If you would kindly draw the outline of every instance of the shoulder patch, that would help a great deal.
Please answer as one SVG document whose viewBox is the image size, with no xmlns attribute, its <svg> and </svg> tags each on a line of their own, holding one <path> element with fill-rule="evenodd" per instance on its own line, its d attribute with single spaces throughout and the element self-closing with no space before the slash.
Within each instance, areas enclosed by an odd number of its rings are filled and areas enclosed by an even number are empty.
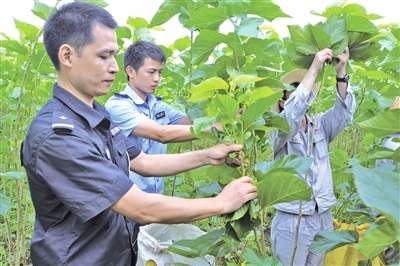
<svg viewBox="0 0 400 266">
<path fill-rule="evenodd" d="M 59 111 L 55 111 L 53 114 L 52 123 L 52 127 L 54 131 L 72 131 L 74 128 L 73 121 L 64 113 Z"/>
</svg>

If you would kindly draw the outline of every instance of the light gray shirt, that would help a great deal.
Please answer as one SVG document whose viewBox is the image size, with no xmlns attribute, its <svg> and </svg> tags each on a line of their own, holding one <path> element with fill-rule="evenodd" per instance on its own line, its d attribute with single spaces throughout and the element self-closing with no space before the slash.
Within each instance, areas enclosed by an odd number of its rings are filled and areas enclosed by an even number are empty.
<svg viewBox="0 0 400 266">
<path fill-rule="evenodd" d="M 308 186 L 312 188 L 312 195 L 310 201 L 303 202 L 303 208 L 302 213 L 306 215 L 312 215 L 316 209 L 317 204 L 319 213 L 324 212 L 336 203 L 332 179 L 332 174 L 328 152 L 328 145 L 341 131 L 351 123 L 355 109 L 355 100 L 354 93 L 348 85 L 346 98 L 342 100 L 337 91 L 335 105 L 326 112 L 318 114 L 316 118 L 307 116 L 307 133 L 301 127 L 301 122 L 309 107 L 316 97 L 312 91 L 307 100 L 307 91 L 301 83 L 296 90 L 285 103 L 281 116 L 286 119 L 290 127 L 290 134 L 275 130 L 270 132 L 270 140 L 274 154 L 275 161 L 285 155 L 296 154 L 300 156 L 308 157 L 309 155 L 313 124 L 316 123 L 312 152 L 312 156 L 314 160 L 309 170 L 307 180 Z M 299 201 L 293 201 L 274 205 L 275 209 L 291 213 L 299 213 Z M 305 180 L 305 174 L 299 174 L 300 179 Z"/>
</svg>

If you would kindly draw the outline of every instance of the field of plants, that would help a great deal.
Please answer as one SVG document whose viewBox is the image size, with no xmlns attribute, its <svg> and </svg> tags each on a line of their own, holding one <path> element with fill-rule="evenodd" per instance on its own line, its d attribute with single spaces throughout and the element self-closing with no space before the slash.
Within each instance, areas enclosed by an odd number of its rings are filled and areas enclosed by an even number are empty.
<svg viewBox="0 0 400 266">
<path fill-rule="evenodd" d="M 350 58 L 347 70 L 351 77 L 350 82 L 356 96 L 357 106 L 353 122 L 330 145 L 329 153 L 337 202 L 331 209 L 334 218 L 339 224 L 370 225 L 362 238 L 356 230 L 339 230 L 319 233 L 310 249 L 318 253 L 326 253 L 347 245 L 366 257 L 359 265 L 369 265 L 388 248 L 399 250 L 400 222 L 400 149 L 392 150 L 381 146 L 382 140 L 391 134 L 400 132 L 400 109 L 389 110 L 396 97 L 400 95 L 400 29 L 397 23 L 378 25 L 373 22 L 383 14 L 369 14 L 358 4 L 331 4 L 319 15 L 321 22 L 314 25 L 288 25 L 290 36 L 282 38 L 265 23 L 288 16 L 271 0 L 226 1 L 220 0 L 165 0 L 150 22 L 138 17 L 130 17 L 116 31 L 121 52 L 117 57 L 120 68 L 109 94 L 96 98 L 102 105 L 115 92 L 122 91 L 127 82 L 123 69 L 123 52 L 129 44 L 138 40 L 155 41 L 152 32 L 171 19 L 177 19 L 187 30 L 187 36 L 176 40 L 169 47 L 161 46 L 168 58 L 163 71 L 163 77 L 155 94 L 186 114 L 194 121 L 192 132 L 199 138 L 195 141 L 168 145 L 169 153 L 179 153 L 203 148 L 226 141 L 244 144 L 243 161 L 248 165 L 235 168 L 226 165 L 203 167 L 179 175 L 166 177 L 165 194 L 189 198 L 212 196 L 218 194 L 222 187 L 233 179 L 245 175 L 251 176 L 258 189 L 258 199 L 251 201 L 232 214 L 206 219 L 193 223 L 208 234 L 196 239 L 178 241 L 168 250 L 189 257 L 216 256 L 216 265 L 281 265 L 271 254 L 269 231 L 274 212 L 273 204 L 297 200 L 304 201 L 310 199 L 311 191 L 295 174 L 306 174 L 313 160 L 309 157 L 286 156 L 277 161 L 273 161 L 268 132 L 275 129 L 289 132 L 288 123 L 270 109 L 282 96 L 283 85 L 279 81 L 284 74 L 296 68 L 308 68 L 316 52 L 328 46 L 337 56 L 349 46 Z M 25 172 L 19 161 L 20 146 L 31 120 L 51 96 L 56 73 L 42 43 L 42 25 L 33 25 L 25 21 L 14 20 L 21 37 L 17 40 L 9 37 L 6 32 L 0 32 L 0 90 L 0 148 L 1 152 L 0 193 L 0 265 L 30 265 L 29 248 L 35 217 Z M 336 96 L 334 63 L 327 62 L 319 77 L 322 85 L 310 112 L 323 112 L 332 106 Z M 53 7 L 35 0 L 32 12 L 44 21 L 59 3 L 55 0 Z M 224 134 L 216 131 L 201 132 L 217 120 L 223 122 Z M 233 24 L 234 31 L 226 33 L 220 31 L 220 25 L 227 21 Z M 377 165 L 376 160 L 387 159 L 389 163 Z M 103 7 L 108 4 L 101 0 L 92 0 Z M 238 108 L 243 108 L 242 116 L 236 117 Z"/>
</svg>

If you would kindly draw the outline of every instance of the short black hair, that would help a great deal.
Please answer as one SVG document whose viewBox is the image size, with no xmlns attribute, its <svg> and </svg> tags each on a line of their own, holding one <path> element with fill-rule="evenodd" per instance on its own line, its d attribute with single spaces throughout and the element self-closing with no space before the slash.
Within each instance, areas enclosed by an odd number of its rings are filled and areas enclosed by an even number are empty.
<svg viewBox="0 0 400 266">
<path fill-rule="evenodd" d="M 147 41 L 137 41 L 129 46 L 124 53 L 124 68 L 126 72 L 126 66 L 131 66 L 135 71 L 137 73 L 140 67 L 143 65 L 146 58 L 150 58 L 163 64 L 166 63 L 166 57 L 164 51 L 157 45 Z M 127 74 L 127 78 L 129 82 L 129 77 Z"/>
<path fill-rule="evenodd" d="M 94 41 L 93 27 L 97 24 L 100 24 L 112 29 L 116 29 L 118 24 L 108 11 L 94 4 L 86 2 L 72 2 L 63 5 L 50 16 L 46 21 L 44 25 L 43 43 L 44 43 L 47 53 L 52 61 L 56 70 L 60 70 L 60 63 L 58 57 L 59 48 L 64 44 L 69 44 L 76 50 L 79 56 L 80 56 L 84 47 Z"/>
</svg>

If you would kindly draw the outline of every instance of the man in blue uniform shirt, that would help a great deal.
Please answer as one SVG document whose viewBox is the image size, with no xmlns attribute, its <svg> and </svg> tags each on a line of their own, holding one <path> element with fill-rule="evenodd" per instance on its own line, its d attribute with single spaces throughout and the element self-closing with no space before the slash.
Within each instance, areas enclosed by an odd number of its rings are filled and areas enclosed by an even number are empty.
<svg viewBox="0 0 400 266">
<path fill-rule="evenodd" d="M 110 114 L 113 121 L 121 128 L 122 132 L 140 148 L 146 154 L 167 154 L 167 143 L 173 143 L 194 140 L 195 138 L 190 132 L 190 128 L 193 123 L 184 113 L 178 111 L 164 102 L 161 97 L 155 97 L 153 94 L 156 90 L 160 81 L 164 63 L 167 61 L 163 49 L 152 43 L 144 41 L 139 41 L 130 45 L 124 53 L 124 66 L 128 81 L 124 91 L 120 93 L 116 93 L 106 102 L 105 107 Z M 137 173 L 130 171 L 130 177 L 138 187 L 147 192 L 163 194 L 164 186 L 164 177 L 144 177 Z M 218 122 L 214 124 L 220 131 L 220 126 Z"/>
<path fill-rule="evenodd" d="M 218 145 L 207 149 L 181 154 L 159 155 L 147 155 L 132 143 L 110 119 L 108 112 L 93 97 L 108 93 L 116 72 L 119 71 L 115 57 L 118 51 L 115 30 L 117 23 L 107 11 L 93 4 L 82 2 L 71 2 L 61 7 L 45 22 L 43 40 L 48 54 L 56 69 L 58 76 L 53 91 L 53 96 L 33 119 L 21 148 L 21 161 L 26 170 L 36 217 L 31 243 L 31 257 L 33 265 L 133 265 L 136 257 L 134 247 L 137 235 L 133 230 L 135 223 L 183 223 L 234 211 L 256 196 L 250 177 L 243 177 L 228 184 L 218 196 L 212 198 L 186 199 L 142 192 L 128 177 L 130 169 L 146 176 L 170 175 L 208 164 L 216 165 L 225 162 L 229 153 L 240 151 L 241 145 Z"/>
<path fill-rule="evenodd" d="M 335 204 L 335 198 L 328 152 L 328 145 L 343 129 L 351 123 L 355 107 L 355 101 L 354 94 L 348 83 L 348 76 L 345 71 L 350 51 L 346 48 L 345 52 L 333 58 L 333 53 L 331 49 L 323 49 L 316 54 L 309 70 L 297 69 L 285 75 L 281 82 L 288 85 L 292 85 L 294 90 L 285 90 L 283 98 L 279 103 L 279 112 L 287 121 L 290 127 L 290 134 L 275 130 L 270 132 L 270 140 L 274 155 L 274 159 L 278 159 L 285 155 L 295 154 L 306 157 L 314 157 L 313 162 L 308 172 L 307 185 L 313 189 L 311 200 L 302 204 L 302 215 L 294 265 L 323 265 L 324 255 L 312 253 L 308 249 L 316 234 L 322 230 L 331 230 L 333 226 L 332 217 L 329 208 Z M 300 208 L 299 201 L 274 205 L 276 213 L 271 226 L 271 237 L 273 256 L 277 258 L 285 265 L 290 265 L 293 250 L 297 223 Z M 336 103 L 327 112 L 318 114 L 316 118 L 306 115 L 314 99 L 319 83 L 315 84 L 316 77 L 321 71 L 326 61 L 336 61 L 337 86 Z M 310 146 L 313 134 L 315 138 Z M 299 177 L 305 179 L 304 174 Z"/>
</svg>

